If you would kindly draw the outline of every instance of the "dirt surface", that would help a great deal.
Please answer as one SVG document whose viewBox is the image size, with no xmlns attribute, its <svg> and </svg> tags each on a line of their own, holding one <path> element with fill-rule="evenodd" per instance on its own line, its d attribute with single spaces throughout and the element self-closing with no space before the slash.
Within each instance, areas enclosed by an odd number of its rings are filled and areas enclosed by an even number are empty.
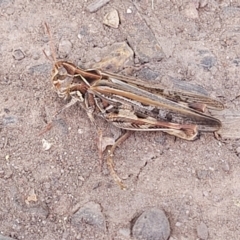
<svg viewBox="0 0 240 240">
<path fill-rule="evenodd" d="M 144 211 L 151 207 L 163 209 L 170 223 L 170 240 L 203 239 L 240 239 L 240 143 L 236 140 L 216 140 L 212 134 L 202 134 L 199 139 L 193 142 L 188 142 L 163 133 L 143 133 L 135 132 L 115 153 L 115 168 L 128 188 L 124 192 L 114 183 L 105 163 L 100 173 L 97 144 L 98 134 L 84 111 L 77 104 L 69 108 L 57 117 L 51 130 L 39 137 L 38 134 L 65 103 L 52 89 L 50 79 L 52 64 L 43 54 L 43 49 L 49 55 L 49 39 L 42 23 L 47 22 L 51 29 L 57 49 L 57 55 L 83 67 L 90 67 L 104 59 L 104 51 L 117 43 L 126 43 L 134 53 L 132 60 L 116 68 L 120 72 L 127 67 L 139 68 L 131 74 L 156 82 L 164 80 L 167 76 L 203 86 L 209 93 L 222 101 L 228 109 L 239 110 L 240 40 L 240 3 L 236 0 L 194 0 L 137 1 L 117 0 L 111 1 L 95 12 L 90 13 L 87 9 L 91 1 L 44 1 L 0 0 L 0 111 L 1 115 L 0 142 L 0 190 L 0 230 L 2 235 L 18 239 L 131 239 L 133 219 Z M 120 24 L 117 29 L 103 24 L 104 16 L 114 9 L 118 10 Z M 96 119 L 96 124 L 104 130 L 104 135 L 118 137 L 121 131 L 100 119 Z M 108 70 L 114 71 L 114 66 L 108 66 Z"/>
</svg>

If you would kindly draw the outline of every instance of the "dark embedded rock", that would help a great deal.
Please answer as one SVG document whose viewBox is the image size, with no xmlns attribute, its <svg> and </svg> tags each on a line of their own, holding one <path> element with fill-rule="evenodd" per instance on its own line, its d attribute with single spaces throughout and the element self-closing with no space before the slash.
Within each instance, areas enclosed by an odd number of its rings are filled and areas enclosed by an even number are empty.
<svg viewBox="0 0 240 240">
<path fill-rule="evenodd" d="M 50 72 L 51 70 L 51 65 L 47 64 L 41 64 L 33 66 L 32 66 L 28 69 L 28 73 L 31 74 L 45 74 Z"/>
<path fill-rule="evenodd" d="M 18 122 L 18 121 L 17 117 L 13 116 L 4 116 L 2 120 L 2 124 L 5 126 L 10 124 L 14 124 Z"/>
<path fill-rule="evenodd" d="M 118 72 L 123 68 L 132 64 L 133 62 L 133 56 L 134 54 L 132 50 L 128 45 L 126 42 L 119 42 L 121 43 L 116 43 L 110 46 L 108 46 L 102 49 L 101 54 L 104 57 L 92 67 L 102 69 L 112 72 Z"/>
<path fill-rule="evenodd" d="M 152 31 L 134 6 L 131 6 L 131 8 L 128 8 L 129 11 L 125 13 L 122 12 L 120 17 L 121 21 L 122 29 L 123 33 L 125 34 L 129 45 L 133 50 L 140 63 L 145 63 L 150 62 L 153 60 L 157 61 L 161 61 L 165 56 L 162 49 Z"/>
<path fill-rule="evenodd" d="M 92 3 L 88 5 L 86 9 L 91 13 L 96 12 L 98 10 L 110 1 L 111 0 L 96 0 L 92 2 Z"/>
<path fill-rule="evenodd" d="M 0 240 L 13 240 L 15 239 L 5 236 L 4 236 L 0 234 Z"/>
<path fill-rule="evenodd" d="M 139 240 L 166 240 L 169 238 L 170 232 L 170 227 L 169 222 L 164 212 L 161 210 L 157 208 L 151 208 L 151 209 L 142 213 L 135 222 L 132 229 L 132 233 L 133 237 Z"/>
<path fill-rule="evenodd" d="M 13 55 L 14 59 L 19 61 L 25 58 L 25 57 L 24 53 L 19 49 L 17 49 L 13 51 Z"/>
<path fill-rule="evenodd" d="M 99 204 L 93 202 L 89 202 L 86 204 L 75 213 L 72 218 L 72 225 L 74 225 L 77 229 L 81 231 L 84 228 L 83 225 L 86 224 L 98 229 L 99 230 L 104 232 L 106 229 L 106 225 L 105 218 L 101 210 L 101 208 Z"/>
<path fill-rule="evenodd" d="M 148 68 L 144 68 L 142 69 L 138 72 L 137 71 L 137 76 L 141 79 L 148 81 L 149 80 L 155 80 L 159 75 L 160 74 Z"/>
<path fill-rule="evenodd" d="M 233 63 L 237 68 L 240 64 L 240 58 L 236 58 L 233 60 Z"/>
<path fill-rule="evenodd" d="M 201 65 L 204 69 L 209 70 L 216 64 L 216 58 L 213 56 L 205 56 L 201 61 Z"/>
</svg>

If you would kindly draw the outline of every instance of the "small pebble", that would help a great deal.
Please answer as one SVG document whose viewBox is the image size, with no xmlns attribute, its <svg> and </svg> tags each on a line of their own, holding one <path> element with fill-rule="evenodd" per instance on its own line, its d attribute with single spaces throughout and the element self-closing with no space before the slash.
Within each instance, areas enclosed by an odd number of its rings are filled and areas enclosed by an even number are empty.
<svg viewBox="0 0 240 240">
<path fill-rule="evenodd" d="M 13 55 L 14 59 L 19 61 L 25 58 L 25 56 L 23 52 L 19 49 L 15 49 L 17 50 L 14 50 Z"/>
<path fill-rule="evenodd" d="M 197 178 L 201 180 L 202 179 L 207 179 L 209 174 L 207 170 L 197 170 Z"/>
<path fill-rule="evenodd" d="M 35 53 L 37 52 L 33 53 L 32 57 L 34 60 L 38 60 L 40 57 L 39 53 Z"/>
<path fill-rule="evenodd" d="M 207 191 L 203 191 L 203 196 L 208 197 L 209 195 Z"/>
<path fill-rule="evenodd" d="M 119 24 L 119 16 L 117 10 L 114 9 L 108 13 L 104 16 L 103 22 L 104 24 L 113 28 L 118 28 Z"/>
<path fill-rule="evenodd" d="M 52 143 L 49 143 L 47 140 L 43 139 L 42 138 L 42 143 L 43 149 L 44 151 L 48 151 L 52 146 Z"/>
<path fill-rule="evenodd" d="M 224 161 L 222 164 L 222 168 L 225 172 L 229 172 L 230 171 L 230 167 L 228 162 Z"/>
<path fill-rule="evenodd" d="M 199 17 L 198 12 L 194 3 L 190 2 L 186 7 L 185 12 L 186 17 L 190 18 L 191 19 L 198 19 Z"/>
<path fill-rule="evenodd" d="M 121 228 L 120 227 L 119 232 L 123 237 L 130 239 L 131 238 L 130 235 L 131 237 L 131 232 L 129 228 Z"/>
<path fill-rule="evenodd" d="M 183 223 L 177 222 L 176 222 L 175 226 L 178 227 L 180 227 L 182 224 Z"/>
<path fill-rule="evenodd" d="M 237 154 L 240 154 L 240 146 L 236 148 L 236 150 Z"/>
<path fill-rule="evenodd" d="M 133 12 L 132 11 L 129 7 L 127 10 L 128 15 L 129 14 Z"/>
<path fill-rule="evenodd" d="M 37 202 L 38 201 L 37 196 L 34 189 L 31 189 L 29 192 L 27 197 L 25 201 L 26 204 L 30 204 L 30 202 Z"/>
<path fill-rule="evenodd" d="M 81 26 L 81 29 L 80 27 L 79 32 L 77 36 L 80 40 L 81 39 L 89 34 L 89 27 L 85 26 Z"/>
<path fill-rule="evenodd" d="M 83 182 L 85 181 L 84 177 L 83 176 L 79 176 L 78 179 Z"/>
<path fill-rule="evenodd" d="M 78 134 L 83 134 L 83 129 L 78 128 L 80 129 L 77 130 Z"/>
<path fill-rule="evenodd" d="M 202 239 L 203 240 L 209 239 L 208 238 L 208 229 L 205 223 L 201 222 L 197 227 L 197 234 L 198 238 Z"/>
</svg>

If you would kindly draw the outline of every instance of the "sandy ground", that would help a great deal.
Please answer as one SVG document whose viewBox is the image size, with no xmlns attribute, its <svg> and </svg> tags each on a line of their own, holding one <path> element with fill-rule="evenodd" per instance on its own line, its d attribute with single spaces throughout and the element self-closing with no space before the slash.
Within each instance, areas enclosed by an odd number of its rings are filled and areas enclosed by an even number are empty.
<svg viewBox="0 0 240 240">
<path fill-rule="evenodd" d="M 201 85 L 213 96 L 221 100 L 228 109 L 239 109 L 240 41 L 240 3 L 236 0 L 199 0 L 191 1 L 163 0 L 143 1 L 113 0 L 95 12 L 90 13 L 87 9 L 91 1 L 66 1 L 62 0 L 42 1 L 0 0 L 0 111 L 1 115 L 0 136 L 0 230 L 2 235 L 18 239 L 131 239 L 133 218 L 151 207 L 163 209 L 170 223 L 170 240 L 205 239 L 219 240 L 240 239 L 240 143 L 236 140 L 216 140 L 212 134 L 202 134 L 198 140 L 189 142 L 159 132 L 147 133 L 136 132 L 115 152 L 115 167 L 127 186 L 127 190 L 123 191 L 114 183 L 105 163 L 101 173 L 99 169 L 97 142 L 98 136 L 84 111 L 77 105 L 72 106 L 57 117 L 51 130 L 39 137 L 38 134 L 65 103 L 53 90 L 50 81 L 52 63 L 43 55 L 43 49 L 49 54 L 49 39 L 42 23 L 47 22 L 51 29 L 57 49 L 57 56 L 68 60 L 82 67 L 88 68 L 101 61 L 105 52 L 117 43 L 127 44 L 134 53 L 133 58 L 123 66 L 108 66 L 108 70 L 121 72 L 126 67 L 144 66 L 132 73 L 144 79 L 157 82 L 167 77 Z M 117 29 L 103 25 L 104 16 L 114 9 L 118 10 L 121 23 Z M 97 125 L 103 129 L 106 136 L 119 136 L 120 131 L 101 119 L 96 119 Z M 80 209 L 85 214 L 85 222 L 78 222 L 76 212 Z M 90 211 L 90 216 L 98 216 L 96 222 L 87 220 L 86 208 Z M 43 150 L 43 140 L 53 145 L 49 150 Z"/>
</svg>

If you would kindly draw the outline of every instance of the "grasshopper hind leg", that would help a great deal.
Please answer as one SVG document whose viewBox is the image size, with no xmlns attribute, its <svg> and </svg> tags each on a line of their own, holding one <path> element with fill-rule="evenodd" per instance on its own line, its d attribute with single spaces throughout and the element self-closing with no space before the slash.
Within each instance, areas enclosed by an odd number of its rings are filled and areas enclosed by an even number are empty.
<svg viewBox="0 0 240 240">
<path fill-rule="evenodd" d="M 199 138 L 199 131 L 191 129 L 178 130 L 176 129 L 162 129 L 161 131 L 169 134 L 186 140 L 193 141 Z"/>
<path fill-rule="evenodd" d="M 115 182 L 119 185 L 122 190 L 126 189 L 125 185 L 123 183 L 121 178 L 119 177 L 114 168 L 114 164 L 113 159 L 114 152 L 116 148 L 117 147 L 121 144 L 131 135 L 131 131 L 126 131 L 115 143 L 111 148 L 108 153 L 107 162 L 107 163 L 110 173 L 112 176 Z"/>
</svg>

